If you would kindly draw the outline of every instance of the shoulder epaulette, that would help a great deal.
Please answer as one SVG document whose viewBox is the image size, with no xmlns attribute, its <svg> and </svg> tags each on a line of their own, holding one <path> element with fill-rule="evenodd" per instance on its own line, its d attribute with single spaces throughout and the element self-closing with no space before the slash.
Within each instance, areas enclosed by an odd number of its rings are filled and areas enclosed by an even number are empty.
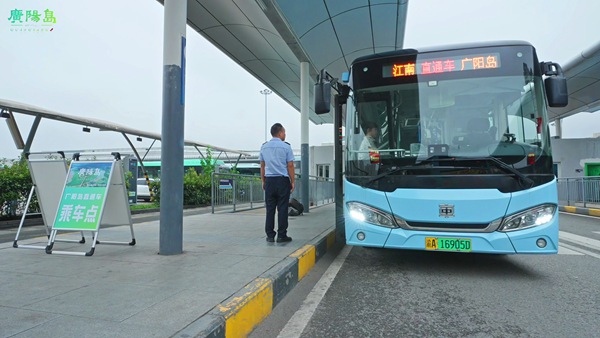
<svg viewBox="0 0 600 338">
<path fill-rule="evenodd" d="M 267 142 L 265 142 L 261 145 L 264 145 L 268 143 L 268 140 Z"/>
<path fill-rule="evenodd" d="M 291 144 L 289 142 L 284 142 L 289 145 Z"/>
</svg>

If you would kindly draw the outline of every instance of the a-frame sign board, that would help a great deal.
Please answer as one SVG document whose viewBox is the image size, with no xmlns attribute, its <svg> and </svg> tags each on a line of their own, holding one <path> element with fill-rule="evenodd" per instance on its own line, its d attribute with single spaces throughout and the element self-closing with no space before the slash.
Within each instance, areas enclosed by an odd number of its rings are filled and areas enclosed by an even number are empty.
<svg viewBox="0 0 600 338">
<path fill-rule="evenodd" d="M 68 171 L 66 162 L 64 157 L 64 153 L 59 152 L 61 159 L 32 159 L 31 155 L 52 155 L 53 153 L 26 153 L 28 167 L 33 183 L 27 201 L 13 244 L 13 248 L 34 249 L 39 249 L 44 250 L 47 246 L 26 245 L 18 244 L 19 237 L 33 197 L 35 192 L 43 221 L 46 234 L 49 238 L 50 233 L 50 229 L 55 218 L 56 212 L 64 183 Z M 85 243 L 85 239 L 82 231 L 80 240 L 66 239 L 58 239 L 56 241 Z"/>
<path fill-rule="evenodd" d="M 132 245 L 136 243 L 133 229 L 122 164 L 119 156 L 113 161 L 73 161 L 69 170 L 59 204 L 46 250 L 47 254 L 59 254 L 93 256 L 95 250 L 95 246 L 98 242 L 98 235 L 101 225 L 129 225 L 131 232 L 131 242 L 102 241 L 102 244 L 111 244 Z M 58 251 L 53 250 L 54 242 L 58 231 L 90 231 L 94 233 L 91 249 L 86 252 Z"/>
</svg>

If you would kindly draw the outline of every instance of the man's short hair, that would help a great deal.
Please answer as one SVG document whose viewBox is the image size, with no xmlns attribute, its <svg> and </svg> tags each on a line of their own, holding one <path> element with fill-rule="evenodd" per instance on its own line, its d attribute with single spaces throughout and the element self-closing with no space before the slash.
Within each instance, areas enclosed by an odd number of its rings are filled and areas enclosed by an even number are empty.
<svg viewBox="0 0 600 338">
<path fill-rule="evenodd" d="M 373 122 L 369 121 L 368 121 L 364 123 L 364 129 L 365 133 L 370 129 L 374 128 L 378 129 L 379 128 L 377 124 Z"/>
<path fill-rule="evenodd" d="M 281 123 L 275 123 L 271 128 L 271 130 L 270 131 L 272 136 L 274 137 L 280 133 L 284 128 Z"/>
</svg>

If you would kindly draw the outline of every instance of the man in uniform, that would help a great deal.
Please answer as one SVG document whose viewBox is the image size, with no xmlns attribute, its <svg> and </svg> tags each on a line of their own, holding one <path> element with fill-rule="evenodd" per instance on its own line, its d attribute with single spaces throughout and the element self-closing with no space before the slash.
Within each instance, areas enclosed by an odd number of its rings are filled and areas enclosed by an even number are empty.
<svg viewBox="0 0 600 338">
<path fill-rule="evenodd" d="M 286 135 L 284 127 L 279 123 L 275 123 L 271 128 L 272 139 L 262 145 L 259 157 L 261 168 L 261 177 L 266 200 L 266 215 L 265 230 L 267 237 L 267 242 L 274 242 L 276 234 L 278 243 L 292 241 L 291 237 L 287 236 L 288 220 L 288 207 L 290 195 L 294 189 L 295 183 L 294 168 L 293 164 L 294 156 L 290 145 L 285 140 Z M 274 230 L 275 222 L 275 212 L 276 208 L 278 215 L 278 227 L 277 234 Z"/>
</svg>

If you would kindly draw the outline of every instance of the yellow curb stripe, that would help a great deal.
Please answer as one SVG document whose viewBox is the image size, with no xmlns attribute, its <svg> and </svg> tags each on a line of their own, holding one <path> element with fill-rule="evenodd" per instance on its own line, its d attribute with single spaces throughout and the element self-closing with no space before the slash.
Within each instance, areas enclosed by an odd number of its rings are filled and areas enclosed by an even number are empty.
<svg viewBox="0 0 600 338">
<path fill-rule="evenodd" d="M 273 292 L 272 281 L 268 278 L 257 278 L 254 282 L 244 288 L 244 293 L 241 297 L 236 297 L 224 305 L 219 305 L 219 310 L 224 313 L 226 320 L 226 324 L 225 333 L 226 337 L 245 337 L 271 313 L 273 304 Z"/>
<path fill-rule="evenodd" d="M 592 216 L 600 216 L 600 209 L 594 209 L 590 208 L 589 211 L 589 215 Z"/>
<path fill-rule="evenodd" d="M 576 207 L 572 206 L 564 206 L 565 211 L 573 213 L 576 213 Z"/>
<path fill-rule="evenodd" d="M 290 255 L 290 257 L 294 257 L 298 259 L 298 281 L 302 280 L 302 279 L 312 268 L 315 264 L 316 258 L 316 249 L 314 245 L 306 245 L 299 249 Z"/>
<path fill-rule="evenodd" d="M 332 248 L 333 247 L 335 243 L 336 237 L 335 231 L 333 231 L 329 233 L 327 237 L 327 248 L 328 250 Z"/>
</svg>

